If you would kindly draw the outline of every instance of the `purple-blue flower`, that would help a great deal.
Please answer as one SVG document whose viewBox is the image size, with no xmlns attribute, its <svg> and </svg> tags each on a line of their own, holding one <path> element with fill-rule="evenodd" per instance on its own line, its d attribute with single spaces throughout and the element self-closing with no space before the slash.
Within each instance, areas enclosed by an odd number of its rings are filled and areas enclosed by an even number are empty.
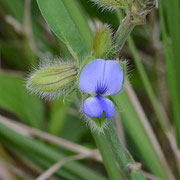
<svg viewBox="0 0 180 180">
<path fill-rule="evenodd" d="M 115 108 L 113 102 L 104 96 L 111 96 L 116 94 L 121 90 L 123 82 L 123 70 L 120 64 L 116 61 L 112 60 L 107 60 L 97 59 L 90 62 L 82 69 L 79 80 L 79 86 L 82 92 L 86 93 L 91 95 L 91 97 L 87 98 L 84 103 L 82 108 L 84 113 L 88 116 L 94 118 L 98 118 L 102 117 L 102 116 L 105 111 L 106 117 L 107 118 L 113 118 L 115 114 Z"/>
</svg>

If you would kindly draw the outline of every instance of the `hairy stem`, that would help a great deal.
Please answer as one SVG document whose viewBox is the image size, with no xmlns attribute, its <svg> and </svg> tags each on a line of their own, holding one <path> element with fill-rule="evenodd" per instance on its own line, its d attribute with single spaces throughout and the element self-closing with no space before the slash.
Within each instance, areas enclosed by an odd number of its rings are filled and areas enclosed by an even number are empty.
<svg viewBox="0 0 180 180">
<path fill-rule="evenodd" d="M 140 179 L 145 179 L 145 178 L 139 171 L 133 158 L 130 154 L 123 146 L 120 142 L 115 129 L 114 124 L 112 120 L 109 120 L 108 123 L 108 127 L 109 128 L 105 129 L 105 136 L 107 137 L 108 143 L 109 143 L 114 154 L 114 156 L 120 168 L 123 175 L 126 180 L 135 180 L 134 174 L 138 174 L 141 176 Z M 132 173 L 133 171 L 133 175 Z"/>
<path fill-rule="evenodd" d="M 106 168 L 108 175 L 110 179 L 111 180 L 123 180 L 121 175 L 120 170 L 116 163 L 115 159 L 113 155 L 113 153 L 111 149 L 111 147 L 105 135 L 104 137 L 104 134 L 101 134 L 96 132 L 92 132 L 94 139 L 99 150 L 102 156 L 105 168 Z"/>
<path fill-rule="evenodd" d="M 112 58 L 116 58 L 123 47 L 128 37 L 134 28 L 135 27 L 135 23 L 133 21 L 131 16 L 129 15 L 127 15 L 122 21 L 122 22 L 117 31 L 115 34 L 114 38 L 113 39 L 113 46 L 115 46 L 114 51 L 114 52 L 111 53 L 113 54 L 110 54 L 111 59 Z"/>
</svg>

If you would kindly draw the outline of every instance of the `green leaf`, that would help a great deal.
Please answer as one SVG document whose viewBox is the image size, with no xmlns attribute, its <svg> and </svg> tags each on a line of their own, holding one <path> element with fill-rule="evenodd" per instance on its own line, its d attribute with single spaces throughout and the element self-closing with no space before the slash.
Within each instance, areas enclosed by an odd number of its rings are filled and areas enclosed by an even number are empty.
<svg viewBox="0 0 180 180">
<path fill-rule="evenodd" d="M 54 33 L 66 46 L 71 53 L 74 58 L 80 62 L 82 61 L 89 51 L 89 46 L 82 36 L 77 27 L 75 23 L 71 17 L 72 13 L 71 15 L 66 8 L 67 4 L 65 5 L 62 0 L 37 0 L 40 10 L 44 18 L 51 29 Z M 75 16 L 82 16 L 82 14 L 77 13 L 79 14 L 72 14 Z"/>
<path fill-rule="evenodd" d="M 58 43 L 53 41 L 47 36 L 46 31 L 44 28 L 42 23 L 38 23 L 40 22 L 38 17 L 41 16 L 41 13 L 38 6 L 37 2 L 34 0 L 32 1 L 31 2 L 31 27 L 34 41 L 34 45 L 37 49 L 39 51 L 45 53 L 49 52 L 53 54 L 54 55 L 59 55 L 59 48 L 57 46 Z"/>
<path fill-rule="evenodd" d="M 87 18 L 85 18 L 85 14 L 83 10 L 81 9 L 79 4 L 78 1 L 74 0 L 62 0 L 64 4 L 64 5 L 68 11 L 68 12 L 77 28 L 88 48 L 91 49 L 91 43 L 93 34 L 88 24 Z"/>
<path fill-rule="evenodd" d="M 42 104 L 38 98 L 29 94 L 26 89 L 25 87 L 25 83 L 23 79 L 14 77 L 8 75 L 2 74 L 0 74 L 0 85 L 1 83 L 0 90 L 0 107 L 9 111 L 13 113 L 18 116 L 21 120 L 34 127 L 38 128 L 42 128 L 42 124 L 44 116 L 44 108 Z"/>
</svg>

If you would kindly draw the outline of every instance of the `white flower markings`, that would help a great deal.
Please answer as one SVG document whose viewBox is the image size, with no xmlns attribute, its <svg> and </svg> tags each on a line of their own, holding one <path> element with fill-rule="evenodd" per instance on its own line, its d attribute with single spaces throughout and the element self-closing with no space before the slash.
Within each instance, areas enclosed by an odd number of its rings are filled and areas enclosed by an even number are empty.
<svg viewBox="0 0 180 180">
<path fill-rule="evenodd" d="M 122 88 L 124 76 L 124 73 L 122 67 L 118 62 L 114 60 L 109 60 L 97 59 L 92 61 L 85 65 L 85 66 L 82 70 L 79 79 L 79 87 L 83 93 L 89 94 L 92 97 L 89 97 L 85 100 L 82 108 L 84 113 L 88 116 L 92 118 L 101 118 L 105 112 L 105 117 L 109 119 L 114 117 L 115 113 L 115 109 L 114 105 L 112 101 L 107 98 L 110 96 L 115 95 L 120 92 Z"/>
</svg>

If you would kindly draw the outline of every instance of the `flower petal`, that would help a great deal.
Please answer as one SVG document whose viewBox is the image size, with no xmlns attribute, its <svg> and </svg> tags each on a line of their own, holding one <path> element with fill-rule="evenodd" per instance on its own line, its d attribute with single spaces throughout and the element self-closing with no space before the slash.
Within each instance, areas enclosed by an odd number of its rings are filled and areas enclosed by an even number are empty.
<svg viewBox="0 0 180 180">
<path fill-rule="evenodd" d="M 84 103 L 83 106 L 83 112 L 88 116 L 94 118 L 99 118 L 101 117 L 103 113 L 103 109 L 100 101 L 97 97 L 89 97 L 91 98 L 87 98 Z"/>
<path fill-rule="evenodd" d="M 116 112 L 114 105 L 112 101 L 106 98 L 101 96 L 97 96 L 100 101 L 103 108 L 103 110 L 106 114 L 106 118 L 110 119 L 114 117 Z"/>
<path fill-rule="evenodd" d="M 116 61 L 112 60 L 108 60 L 96 59 L 96 60 L 89 62 L 82 70 L 79 80 L 79 86 L 81 90 L 85 93 L 87 93 L 93 95 L 114 95 L 118 93 L 121 89 L 123 81 L 123 71 L 121 65 Z"/>
<path fill-rule="evenodd" d="M 97 97 L 91 97 L 86 99 L 83 105 L 83 112 L 88 116 L 94 118 L 101 118 L 104 111 L 106 114 L 106 118 L 108 118 L 109 119 L 114 117 L 115 115 L 115 111 L 116 113 L 114 105 L 112 101 L 104 97 L 100 96 L 95 96 Z"/>
<path fill-rule="evenodd" d="M 112 60 L 108 60 L 104 62 L 106 62 L 106 64 L 104 72 L 104 82 L 102 83 L 106 84 L 107 90 L 102 94 L 105 96 L 113 95 L 117 94 L 121 90 L 123 82 L 123 78 L 124 74 L 121 66 L 117 61 Z"/>
<path fill-rule="evenodd" d="M 99 80 L 103 74 L 104 62 L 106 61 L 99 59 L 89 62 L 83 69 L 82 69 L 79 80 L 79 86 L 82 92 L 86 93 L 93 95 L 96 95 L 96 88 Z"/>
</svg>

